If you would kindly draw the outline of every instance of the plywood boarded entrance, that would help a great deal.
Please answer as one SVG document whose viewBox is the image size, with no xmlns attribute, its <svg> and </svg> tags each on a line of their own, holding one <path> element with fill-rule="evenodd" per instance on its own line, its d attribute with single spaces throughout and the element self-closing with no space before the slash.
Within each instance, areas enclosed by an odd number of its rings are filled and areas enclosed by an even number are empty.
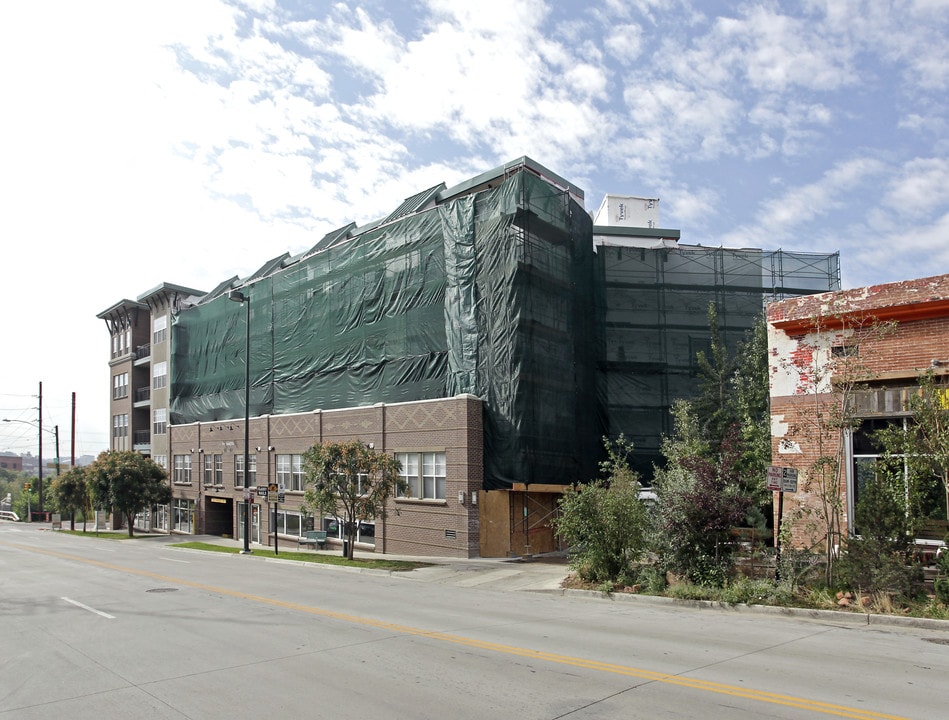
<svg viewBox="0 0 949 720">
<path fill-rule="evenodd" d="M 553 521 L 557 514 L 558 502 L 565 487 L 560 485 L 515 484 L 510 490 L 481 491 L 480 551 L 481 557 L 515 557 L 542 554 L 560 550 L 561 546 L 555 532 Z"/>
</svg>

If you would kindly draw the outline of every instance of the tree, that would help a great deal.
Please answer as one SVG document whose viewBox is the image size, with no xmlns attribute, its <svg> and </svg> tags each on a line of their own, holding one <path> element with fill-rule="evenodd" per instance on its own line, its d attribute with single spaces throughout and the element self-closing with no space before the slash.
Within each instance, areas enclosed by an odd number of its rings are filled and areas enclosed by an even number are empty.
<svg viewBox="0 0 949 720">
<path fill-rule="evenodd" d="M 766 490 L 766 471 L 771 462 L 771 447 L 768 364 L 766 323 L 763 315 L 758 318 L 734 349 L 734 353 L 729 353 L 720 330 L 716 306 L 711 302 L 708 311 L 710 338 L 710 353 L 698 352 L 700 394 L 691 404 L 691 411 L 708 447 L 704 456 L 712 460 L 719 454 L 726 439 L 739 454 L 735 459 L 739 481 L 745 493 L 752 497 L 748 516 L 743 522 L 751 526 L 765 528 L 771 515 L 772 494 Z M 736 432 L 739 443 L 735 446 Z"/>
<path fill-rule="evenodd" d="M 68 513 L 70 517 L 70 529 L 75 530 L 75 513 L 78 509 L 83 511 L 83 523 L 85 531 L 86 512 L 89 502 L 89 491 L 87 483 L 87 469 L 80 467 L 72 467 L 57 478 L 51 488 L 51 495 L 61 513 Z"/>
<path fill-rule="evenodd" d="M 909 509 L 910 502 L 904 481 L 902 463 L 890 464 L 884 459 L 877 463 L 876 471 L 863 485 L 855 510 L 856 527 L 860 533 L 849 538 L 846 553 L 837 562 L 838 581 L 845 587 L 869 593 L 897 591 L 907 598 L 917 594 L 922 586 L 922 570 L 911 562 L 915 520 Z"/>
<path fill-rule="evenodd" d="M 715 453 L 701 436 L 701 429 L 691 404 L 682 400 L 673 407 L 675 435 L 663 441 L 662 452 L 666 459 L 666 467 L 656 470 L 654 487 L 657 495 L 656 546 L 662 567 L 686 576 L 695 584 L 722 585 L 727 578 L 732 562 L 731 528 L 742 523 L 752 499 L 743 486 L 740 467 L 741 449 L 736 425 L 731 426 Z"/>
<path fill-rule="evenodd" d="M 843 314 L 829 314 L 812 318 L 810 333 L 801 339 L 796 352 L 781 362 L 778 370 L 795 377 L 798 393 L 806 402 L 789 425 L 789 435 L 801 438 L 808 451 L 800 471 L 799 493 L 814 498 L 814 504 L 801 505 L 784 521 L 801 526 L 805 533 L 823 545 L 825 582 L 834 585 L 836 563 L 847 540 L 843 527 L 846 502 L 844 473 L 847 439 L 860 422 L 857 412 L 857 397 L 875 377 L 862 346 L 873 347 L 895 329 L 894 323 L 881 323 L 874 317 L 850 316 Z"/>
<path fill-rule="evenodd" d="M 694 411 L 704 430 L 704 435 L 714 450 L 720 442 L 728 428 L 737 423 L 737 408 L 732 401 L 731 384 L 735 362 L 729 355 L 719 325 L 716 304 L 709 303 L 707 313 L 710 337 L 709 354 L 699 351 L 696 356 L 700 386 L 700 393 L 693 403 Z"/>
<path fill-rule="evenodd" d="M 166 482 L 166 471 L 150 459 L 131 451 L 107 451 L 100 454 L 88 469 L 87 481 L 91 497 L 98 508 L 111 508 L 113 512 L 121 513 L 127 521 L 129 537 L 133 536 L 134 515 L 155 505 L 166 504 L 171 501 L 171 488 Z"/>
<path fill-rule="evenodd" d="M 918 388 L 908 399 L 905 409 L 912 413 L 907 420 L 906 428 L 894 427 L 879 431 L 877 438 L 885 448 L 888 455 L 905 458 L 907 484 L 907 494 L 911 502 L 927 495 L 933 481 L 941 485 L 941 500 L 938 515 L 944 518 L 949 517 L 949 388 L 945 377 L 938 379 L 931 369 L 918 377 Z M 925 511 L 922 507 L 911 507 L 910 510 Z"/>
<path fill-rule="evenodd" d="M 368 521 L 384 515 L 387 502 L 391 497 L 407 489 L 407 484 L 400 474 L 402 464 L 393 457 L 375 450 L 358 440 L 341 443 L 318 443 L 303 453 L 303 464 L 306 480 L 303 507 L 306 511 L 318 510 L 323 513 L 331 514 L 341 519 L 347 544 L 345 550 L 350 561 L 353 557 L 356 532 L 359 522 Z"/>
<path fill-rule="evenodd" d="M 614 441 L 604 438 L 608 458 L 599 465 L 605 477 L 583 485 L 568 488 L 559 502 L 559 514 L 555 522 L 557 532 L 571 549 L 571 566 L 581 579 L 594 582 L 629 583 L 636 581 L 636 565 L 643 557 L 647 549 L 649 519 L 647 508 L 639 496 L 640 487 L 636 473 L 631 469 L 628 459 L 632 451 L 632 444 L 622 434 Z"/>
</svg>

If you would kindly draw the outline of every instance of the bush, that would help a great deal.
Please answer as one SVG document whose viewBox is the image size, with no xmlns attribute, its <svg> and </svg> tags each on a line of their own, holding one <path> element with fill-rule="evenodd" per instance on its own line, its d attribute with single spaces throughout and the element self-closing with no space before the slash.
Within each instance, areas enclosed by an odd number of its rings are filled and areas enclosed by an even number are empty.
<svg viewBox="0 0 949 720">
<path fill-rule="evenodd" d="M 790 585 L 762 579 L 739 578 L 723 587 L 721 601 L 733 604 L 786 605 L 791 604 L 792 596 Z"/>
<path fill-rule="evenodd" d="M 581 580 L 597 583 L 620 583 L 626 585 L 637 584 L 639 574 L 639 563 L 646 551 L 649 522 L 648 510 L 639 498 L 640 485 L 627 460 L 631 446 L 622 436 L 615 443 L 605 440 L 609 459 L 600 466 L 608 475 L 606 479 L 568 488 L 559 502 L 559 515 L 555 522 L 558 533 L 571 549 L 570 565 Z"/>
<path fill-rule="evenodd" d="M 937 601 L 945 605 L 949 605 L 949 553 L 944 549 L 942 553 L 938 556 L 936 563 L 938 576 L 934 579 L 934 591 Z"/>
<path fill-rule="evenodd" d="M 907 564 L 907 556 L 901 552 L 894 552 L 890 542 L 882 543 L 875 539 L 854 538 L 848 543 L 847 550 L 838 561 L 836 568 L 838 582 L 841 587 L 867 593 L 893 592 L 907 598 L 914 597 L 921 592 L 923 585 L 923 574 L 920 566 L 913 564 Z"/>
</svg>

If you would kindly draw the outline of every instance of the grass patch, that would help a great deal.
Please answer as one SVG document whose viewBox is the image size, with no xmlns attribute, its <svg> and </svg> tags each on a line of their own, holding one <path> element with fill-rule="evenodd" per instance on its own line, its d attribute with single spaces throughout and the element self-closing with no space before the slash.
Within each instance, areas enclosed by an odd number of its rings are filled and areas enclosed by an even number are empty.
<svg viewBox="0 0 949 720">
<path fill-rule="evenodd" d="M 142 536 L 138 535 L 130 537 L 127 531 L 120 532 L 87 530 L 88 531 L 76 530 L 70 530 L 62 529 L 55 532 L 74 536 L 93 537 L 101 539 L 120 540 L 138 539 L 140 537 L 147 537 L 147 535 Z"/>
<path fill-rule="evenodd" d="M 253 556 L 274 557 L 284 560 L 340 566 L 395 571 L 408 571 L 423 567 L 429 567 L 431 563 L 371 558 L 367 559 L 355 558 L 351 561 L 341 555 L 327 555 L 304 552 L 285 551 L 281 550 L 277 555 L 272 548 L 255 547 L 252 551 Z M 186 542 L 170 545 L 173 547 L 231 554 L 237 554 L 241 552 L 241 548 L 200 542 Z"/>
</svg>

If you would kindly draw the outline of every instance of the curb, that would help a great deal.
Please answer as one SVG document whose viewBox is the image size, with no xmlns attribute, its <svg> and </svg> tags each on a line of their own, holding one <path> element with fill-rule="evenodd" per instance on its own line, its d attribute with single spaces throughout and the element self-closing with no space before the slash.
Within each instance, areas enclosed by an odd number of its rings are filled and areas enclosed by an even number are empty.
<svg viewBox="0 0 949 720">
<path fill-rule="evenodd" d="M 856 625 L 898 626 L 949 632 L 949 620 L 827 610 L 778 606 L 739 604 L 732 604 L 715 601 L 699 600 L 688 600 L 648 595 L 640 595 L 629 593 L 604 593 L 599 591 L 558 588 L 559 589 L 539 589 L 530 591 L 564 596 L 659 605 L 670 605 L 690 608 L 774 615 L 789 617 L 841 622 Z"/>
</svg>

